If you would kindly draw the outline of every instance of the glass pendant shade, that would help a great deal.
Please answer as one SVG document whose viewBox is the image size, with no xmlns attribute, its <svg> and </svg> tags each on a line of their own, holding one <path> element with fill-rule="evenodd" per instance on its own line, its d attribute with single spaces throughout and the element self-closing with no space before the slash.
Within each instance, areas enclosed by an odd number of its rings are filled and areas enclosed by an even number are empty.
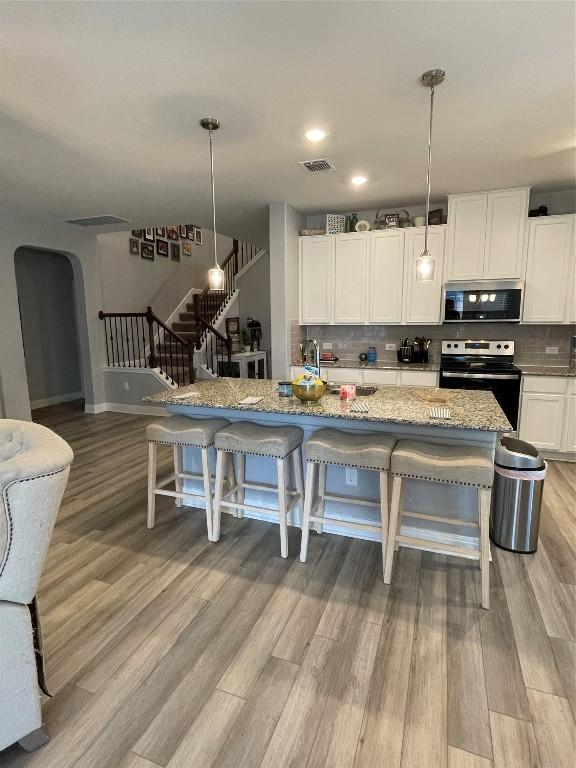
<svg viewBox="0 0 576 768">
<path fill-rule="evenodd" d="M 208 271 L 208 276 L 209 286 L 211 290 L 224 290 L 225 275 L 224 271 L 218 264 Z"/>
<path fill-rule="evenodd" d="M 417 282 L 430 282 L 434 280 L 435 270 L 435 258 L 431 255 L 429 251 L 425 249 L 416 261 L 416 276 Z"/>
</svg>

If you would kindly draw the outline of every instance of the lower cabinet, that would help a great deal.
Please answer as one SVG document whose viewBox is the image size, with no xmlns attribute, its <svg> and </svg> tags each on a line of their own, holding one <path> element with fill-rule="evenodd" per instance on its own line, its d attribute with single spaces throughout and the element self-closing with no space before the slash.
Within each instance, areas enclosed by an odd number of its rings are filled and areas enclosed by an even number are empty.
<svg viewBox="0 0 576 768">
<path fill-rule="evenodd" d="M 535 377 L 525 376 L 523 382 L 520 414 L 519 437 L 542 450 L 564 452 L 568 453 L 576 451 L 576 380 L 563 377 Z"/>
<path fill-rule="evenodd" d="M 373 369 L 321 367 L 321 377 L 328 381 L 336 383 L 349 383 L 384 386 L 438 387 L 438 371 L 424 371 L 399 369 Z M 291 370 L 292 380 L 304 371 L 303 367 L 293 366 Z"/>
</svg>

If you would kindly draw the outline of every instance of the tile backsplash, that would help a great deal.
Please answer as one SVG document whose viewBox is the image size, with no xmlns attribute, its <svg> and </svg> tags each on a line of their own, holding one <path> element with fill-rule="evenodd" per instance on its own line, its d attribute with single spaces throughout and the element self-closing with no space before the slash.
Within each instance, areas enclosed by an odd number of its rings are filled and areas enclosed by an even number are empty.
<svg viewBox="0 0 576 768">
<path fill-rule="evenodd" d="M 412 326 L 384 325 L 358 326 L 299 326 L 299 339 L 314 338 L 321 342 L 332 342 L 332 351 L 340 360 L 357 361 L 359 353 L 367 351 L 368 346 L 375 346 L 379 361 L 396 360 L 396 351 L 386 351 L 386 343 L 398 345 L 401 336 L 413 340 L 415 336 L 424 336 L 431 339 L 430 360 L 439 363 L 442 339 L 453 338 L 457 339 L 474 338 L 513 340 L 515 344 L 515 362 L 536 365 L 570 365 L 570 339 L 576 332 L 576 325 L 522 325 L 493 323 L 482 325 L 462 323 L 454 323 L 447 326 Z M 294 360 L 298 358 L 298 335 L 293 327 L 291 334 L 291 346 Z M 546 347 L 558 347 L 558 353 L 546 354 Z"/>
</svg>

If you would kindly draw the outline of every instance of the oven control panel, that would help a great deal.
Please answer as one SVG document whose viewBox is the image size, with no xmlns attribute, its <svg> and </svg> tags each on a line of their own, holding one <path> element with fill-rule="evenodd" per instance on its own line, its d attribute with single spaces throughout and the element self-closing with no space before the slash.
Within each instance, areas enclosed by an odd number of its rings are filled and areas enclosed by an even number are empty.
<svg viewBox="0 0 576 768">
<path fill-rule="evenodd" d="M 461 355 L 472 356 L 476 355 L 505 356 L 510 356 L 514 355 L 514 341 L 486 340 L 466 340 L 458 339 L 456 340 L 443 340 L 441 348 L 442 355 Z"/>
</svg>

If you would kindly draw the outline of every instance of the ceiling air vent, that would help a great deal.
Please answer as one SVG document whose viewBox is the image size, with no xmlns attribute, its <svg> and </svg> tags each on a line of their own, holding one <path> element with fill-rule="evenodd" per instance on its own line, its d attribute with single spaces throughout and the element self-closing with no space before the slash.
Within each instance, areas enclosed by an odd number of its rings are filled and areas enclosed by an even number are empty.
<svg viewBox="0 0 576 768">
<path fill-rule="evenodd" d="M 328 159 L 315 159 L 317 160 L 306 161 L 302 161 L 298 163 L 309 173 L 319 173 L 331 171 L 335 171 L 335 167 Z"/>
<path fill-rule="evenodd" d="M 67 220 L 67 223 L 73 224 L 84 227 L 100 226 L 131 223 L 132 221 L 110 215 L 99 215 L 101 216 L 96 216 Z"/>
</svg>

